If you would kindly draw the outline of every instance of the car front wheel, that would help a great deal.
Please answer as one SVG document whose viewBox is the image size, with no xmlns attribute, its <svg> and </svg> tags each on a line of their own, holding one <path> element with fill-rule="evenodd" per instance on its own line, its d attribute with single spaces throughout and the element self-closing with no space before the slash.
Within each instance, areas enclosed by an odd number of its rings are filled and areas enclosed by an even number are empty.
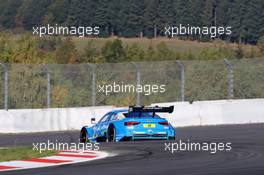
<svg viewBox="0 0 264 175">
<path fill-rule="evenodd" d="M 89 142 L 88 138 L 88 134 L 86 130 L 87 129 L 82 129 L 80 133 L 80 142 L 83 143 Z"/>
</svg>

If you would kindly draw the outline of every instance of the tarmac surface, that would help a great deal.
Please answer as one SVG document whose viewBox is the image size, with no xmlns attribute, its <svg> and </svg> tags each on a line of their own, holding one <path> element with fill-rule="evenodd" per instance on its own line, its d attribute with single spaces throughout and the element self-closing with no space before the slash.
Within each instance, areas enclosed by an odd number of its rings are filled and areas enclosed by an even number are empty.
<svg viewBox="0 0 264 175">
<path fill-rule="evenodd" d="M 108 152 L 117 155 L 107 158 L 78 164 L 58 166 L 54 167 L 33 169 L 4 172 L 0 172 L 0 174 L 11 175 L 85 175 L 89 174 L 102 175 L 142 175 L 168 175 L 172 174 L 187 175 L 202 175 L 206 174 L 221 175 L 264 175 L 264 124 L 247 124 L 245 125 L 206 126 L 196 127 L 176 128 L 176 140 L 168 141 L 134 141 L 114 143 L 100 143 L 100 150 Z M 77 142 L 79 135 L 78 131 L 70 132 L 57 132 L 26 134 L 0 134 L 0 147 L 25 146 L 32 146 L 32 142 L 47 142 L 47 140 L 55 142 Z M 173 143 L 175 147 L 180 144 L 180 140 L 186 143 L 198 143 L 202 144 L 223 143 L 231 143 L 231 151 L 219 149 L 214 155 L 208 151 L 197 150 L 187 151 L 174 150 L 173 155 L 166 146 L 170 145 L 170 149 Z"/>
</svg>

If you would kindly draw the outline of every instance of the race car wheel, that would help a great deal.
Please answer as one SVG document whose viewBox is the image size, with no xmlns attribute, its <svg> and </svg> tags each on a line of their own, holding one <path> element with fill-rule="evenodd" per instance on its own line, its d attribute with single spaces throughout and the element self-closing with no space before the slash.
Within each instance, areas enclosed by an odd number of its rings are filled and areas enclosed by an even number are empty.
<svg viewBox="0 0 264 175">
<path fill-rule="evenodd" d="M 83 143 L 89 142 L 88 137 L 87 139 L 88 134 L 86 130 L 84 129 L 82 129 L 80 133 L 80 142 Z"/>
<path fill-rule="evenodd" d="M 108 136 L 107 141 L 110 142 L 115 142 L 116 140 L 116 130 L 114 126 L 110 126 L 107 133 Z"/>
<path fill-rule="evenodd" d="M 175 135 L 174 137 L 169 137 L 168 140 L 176 140 L 176 139 Z"/>
</svg>

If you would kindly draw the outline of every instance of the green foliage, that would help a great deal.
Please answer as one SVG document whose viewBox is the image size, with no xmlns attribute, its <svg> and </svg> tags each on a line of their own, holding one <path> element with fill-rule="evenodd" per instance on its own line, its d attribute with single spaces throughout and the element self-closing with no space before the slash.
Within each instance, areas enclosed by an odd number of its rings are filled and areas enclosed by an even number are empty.
<svg viewBox="0 0 264 175">
<path fill-rule="evenodd" d="M 212 49 L 204 48 L 198 56 L 197 58 L 200 60 L 216 60 L 228 58 L 230 59 L 234 58 L 238 58 L 238 55 L 234 55 L 239 53 L 238 52 L 236 49 L 234 54 L 234 51 L 224 44 L 219 46 L 214 49 Z M 243 48 L 241 46 L 237 46 L 242 50 L 239 51 L 243 52 Z M 243 55 L 239 55 L 242 56 L 243 58 Z"/>
<path fill-rule="evenodd" d="M 36 64 L 49 63 L 67 64 L 68 63 L 103 63 L 107 62 L 112 63 L 134 61 L 150 61 L 173 60 L 193 60 L 197 59 L 204 60 L 217 60 L 227 58 L 231 59 L 234 58 L 247 58 L 260 57 L 263 53 L 261 55 L 262 39 L 259 40 L 258 49 L 254 46 L 228 44 L 219 40 L 215 40 L 214 43 L 207 46 L 199 47 L 199 50 L 190 43 L 188 47 L 180 45 L 176 42 L 176 44 L 171 43 L 164 39 L 153 40 L 151 39 L 146 42 L 140 39 L 135 42 L 121 42 L 124 40 L 118 39 L 105 40 L 101 39 L 86 39 L 86 45 L 82 48 L 76 45 L 76 43 L 72 37 L 59 37 L 49 36 L 38 38 L 32 36 L 28 34 L 14 36 L 9 33 L 0 33 L 0 61 L 3 63 L 32 63 Z"/>
<path fill-rule="evenodd" d="M 227 71 L 226 66 L 223 62 L 222 60 L 220 61 L 183 61 L 184 66 L 185 66 L 186 77 L 185 83 L 186 81 L 186 98 L 188 101 L 201 100 L 206 100 L 225 99 L 227 96 Z"/>
<path fill-rule="evenodd" d="M 12 48 L 13 45 L 10 39 L 8 38 L 10 38 L 10 34 L 5 33 L 1 33 L 0 36 L 0 58 L 1 62 L 6 63 L 12 62 L 13 53 L 14 51 L 13 46 Z"/>
<path fill-rule="evenodd" d="M 69 38 L 64 39 L 57 47 L 55 51 L 55 57 L 56 63 L 62 64 L 66 64 L 72 62 L 72 61 L 74 62 L 76 58 L 77 51 L 75 47 L 75 45 L 72 40 L 72 39 L 68 37 Z"/>
<path fill-rule="evenodd" d="M 116 39 L 112 41 L 107 41 L 105 45 L 102 49 L 102 56 L 105 58 L 106 62 L 113 63 L 120 62 L 124 61 L 126 57 L 125 55 L 125 51 L 122 45 L 122 41 L 118 39 Z"/>
<path fill-rule="evenodd" d="M 261 53 L 264 55 L 264 36 L 263 36 L 259 39 L 258 43 L 258 47 Z"/>
<path fill-rule="evenodd" d="M 96 9 L 94 13 L 94 24 L 100 27 L 100 30 L 101 36 L 107 36 L 111 35 L 111 33 L 113 29 L 111 25 L 113 17 L 112 19 L 112 16 L 113 14 L 111 10 L 112 10 L 113 5 L 110 1 L 106 0 L 98 0 L 97 3 Z"/>
<path fill-rule="evenodd" d="M 129 29 L 130 30 L 124 33 L 124 34 L 126 35 L 131 37 L 135 36 L 139 36 L 143 35 L 144 26 L 143 25 L 144 20 L 143 22 L 144 8 L 144 3 L 142 3 L 142 0 L 133 0 L 133 3 L 129 5 L 129 17 L 127 23 L 127 29 Z M 125 33 L 129 33 L 127 34 L 125 34 Z M 131 0 L 130 2 L 132 2 Z"/>
<path fill-rule="evenodd" d="M 45 37 L 41 38 L 38 38 L 37 41 L 38 48 L 43 51 L 47 52 L 51 52 L 56 50 L 57 45 L 61 44 L 62 41 L 60 37 Z"/>
<path fill-rule="evenodd" d="M 216 58 L 217 56 L 217 52 L 209 50 L 208 48 L 204 49 L 203 49 L 200 54 L 199 57 L 199 59 L 204 60 L 211 60 Z"/>
<path fill-rule="evenodd" d="M 85 26 L 91 24 L 92 22 L 93 17 L 94 13 L 93 7 L 95 2 L 91 0 L 73 0 L 68 2 L 71 2 L 68 4 L 68 14 L 66 22 L 66 24 L 73 26 Z"/>
<path fill-rule="evenodd" d="M 186 51 L 183 55 L 182 57 L 181 54 L 176 55 L 176 58 L 179 59 L 189 60 L 193 60 L 197 59 L 194 54 L 193 54 L 191 49 L 188 49 L 188 51 Z"/>
<path fill-rule="evenodd" d="M 17 147 L 5 148 L 0 150 L 0 162 L 3 162 L 15 160 L 29 160 L 35 158 L 51 156 L 55 155 L 59 152 L 58 151 L 52 150 L 47 150 L 40 152 L 33 149 L 29 146 L 30 147 Z"/>
<path fill-rule="evenodd" d="M 161 0 L 163 1 L 159 1 L 159 11 L 158 9 L 157 14 L 158 20 L 157 18 L 158 26 L 159 30 L 162 31 L 164 26 L 168 26 L 173 24 L 173 13 L 174 15 L 173 10 L 172 1 L 170 0 Z"/>
<path fill-rule="evenodd" d="M 239 59 L 243 58 L 244 56 L 244 52 L 242 47 L 239 43 L 237 46 L 237 49 L 235 51 L 235 57 Z"/>
<path fill-rule="evenodd" d="M 22 27 L 27 30 L 32 30 L 32 27 L 41 25 L 42 20 L 45 15 L 46 15 L 47 9 L 50 5 L 52 1 L 53 0 L 40 0 L 42 1 L 34 0 L 22 0 L 22 3 L 18 10 L 18 11 L 16 15 L 16 25 L 19 25 L 17 26 Z"/>
<path fill-rule="evenodd" d="M 158 17 L 157 19 L 158 4 L 158 0 L 148 1 L 147 0 L 143 2 L 145 2 L 145 6 L 144 21 L 144 35 L 148 37 L 154 37 L 154 32 L 157 28 L 157 23 Z"/>
<path fill-rule="evenodd" d="M 18 46 L 15 50 L 13 55 L 11 59 L 12 59 L 11 62 L 14 63 L 23 63 L 27 64 L 31 63 L 38 64 L 45 62 L 44 61 L 40 56 L 38 51 L 37 44 L 36 40 L 35 40 L 29 35 L 23 35 L 17 42 Z"/>
<path fill-rule="evenodd" d="M 1 9 L 0 10 L 0 22 L 3 27 L 8 28 L 12 28 L 16 27 L 15 19 L 17 14 L 18 9 L 21 5 L 21 0 L 10 0 L 8 1 L 1 1 L 0 4 Z"/>
<path fill-rule="evenodd" d="M 8 66 L 9 74 L 9 107 L 14 109 L 25 108 L 42 108 L 46 107 L 47 90 L 47 69 L 49 70 L 51 78 L 51 103 L 52 107 L 75 107 L 88 106 L 92 104 L 92 74 L 93 70 L 91 66 L 86 64 L 58 65 L 59 64 L 39 65 L 13 64 Z M 226 99 L 228 96 L 228 70 L 223 60 L 205 61 L 187 61 L 181 60 L 185 68 L 185 90 L 186 100 L 190 101 L 197 100 L 207 100 Z M 154 93 L 148 96 L 141 93 L 141 103 L 147 105 L 156 102 L 176 101 L 180 100 L 180 69 L 176 61 L 165 61 L 161 62 L 142 62 L 138 63 L 141 70 L 141 85 L 166 84 L 166 92 L 162 93 Z M 264 88 L 264 80 L 263 69 L 264 63 L 263 59 L 242 59 L 238 60 L 230 60 L 234 66 L 234 98 L 255 98 L 264 97 L 263 86 Z M 136 70 L 135 65 L 128 63 L 119 63 L 115 64 L 98 64 L 95 69 L 96 77 L 96 84 L 113 84 L 113 82 L 127 84 L 136 84 Z M 113 93 L 106 95 L 97 91 L 96 100 L 96 105 L 108 105 L 127 106 L 135 103 L 136 99 L 136 93 Z M 1 95 L 0 99 L 3 100 Z"/>
<path fill-rule="evenodd" d="M 86 46 L 83 51 L 84 52 L 80 55 L 80 59 L 79 59 L 81 63 L 101 63 L 105 62 L 105 60 L 100 54 L 93 41 L 94 40 L 89 40 Z"/>
<path fill-rule="evenodd" d="M 153 46 L 151 45 L 153 44 L 150 44 L 146 52 L 146 59 L 147 61 L 154 60 L 155 55 L 155 51 Z"/>
<path fill-rule="evenodd" d="M 47 12 L 43 19 L 43 23 L 46 24 L 48 23 L 53 24 L 57 23 L 58 24 L 64 24 L 67 19 L 68 13 L 68 9 L 70 2 L 69 0 L 53 0 L 53 3 L 48 7 Z M 45 18 L 50 20 L 44 20 Z"/>
<path fill-rule="evenodd" d="M 46 85 L 47 81 L 46 79 L 46 75 L 43 71 L 42 73 L 43 68 L 40 66 L 33 65 L 17 64 L 12 64 L 9 68 L 9 107 L 13 109 L 26 108 L 24 107 L 31 108 L 42 108 L 46 106 L 46 91 L 47 87 Z"/>
<path fill-rule="evenodd" d="M 174 58 L 174 54 L 167 46 L 164 42 L 161 42 L 156 46 L 157 50 L 156 59 L 161 60 L 170 60 Z"/>
<path fill-rule="evenodd" d="M 143 49 L 138 46 L 140 45 L 136 44 L 132 44 L 131 46 L 126 49 L 126 56 L 129 61 L 144 61 L 145 55 L 145 53 Z"/>
<path fill-rule="evenodd" d="M 210 26 L 215 25 L 217 26 L 232 27 L 232 34 L 218 36 L 218 38 L 228 41 L 242 43 L 256 44 L 258 40 L 264 33 L 264 0 L 253 0 L 249 1 L 245 0 L 201 0 L 135 0 L 131 1 L 113 0 L 99 0 L 97 1 L 89 0 L 9 0 L 0 2 L 0 26 L 4 29 L 23 29 L 31 31 L 33 26 L 40 26 L 49 24 L 53 25 L 57 24 L 67 26 L 100 26 L 100 36 L 105 37 L 113 35 L 127 37 L 136 37 L 143 36 L 151 38 L 155 36 L 164 36 L 164 27 L 170 25 L 179 26 L 179 24 L 193 26 Z M 190 36 L 187 35 L 179 37 L 185 39 L 193 39 L 203 41 L 208 41 L 213 40 L 208 36 L 199 36 L 194 35 Z"/>
<path fill-rule="evenodd" d="M 0 33 L 0 62 L 5 63 L 18 63 L 33 64 L 50 63 L 54 62 L 54 58 L 53 55 L 55 47 L 60 43 L 60 39 L 56 38 L 46 38 L 36 39 L 29 35 L 28 34 L 22 35 L 14 39 L 12 35 L 8 33 Z"/>
</svg>

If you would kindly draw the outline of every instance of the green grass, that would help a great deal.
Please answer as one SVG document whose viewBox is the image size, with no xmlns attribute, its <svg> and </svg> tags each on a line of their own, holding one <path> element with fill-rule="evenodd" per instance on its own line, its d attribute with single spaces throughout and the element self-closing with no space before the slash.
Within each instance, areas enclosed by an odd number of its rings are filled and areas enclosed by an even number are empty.
<svg viewBox="0 0 264 175">
<path fill-rule="evenodd" d="M 17 148 L 6 148 L 0 149 L 0 162 L 6 161 L 17 160 L 27 160 L 29 159 L 42 157 L 49 156 L 53 155 L 57 153 L 57 151 L 42 151 L 42 153 L 36 150 L 33 150 L 32 147 L 21 147 Z"/>
</svg>

